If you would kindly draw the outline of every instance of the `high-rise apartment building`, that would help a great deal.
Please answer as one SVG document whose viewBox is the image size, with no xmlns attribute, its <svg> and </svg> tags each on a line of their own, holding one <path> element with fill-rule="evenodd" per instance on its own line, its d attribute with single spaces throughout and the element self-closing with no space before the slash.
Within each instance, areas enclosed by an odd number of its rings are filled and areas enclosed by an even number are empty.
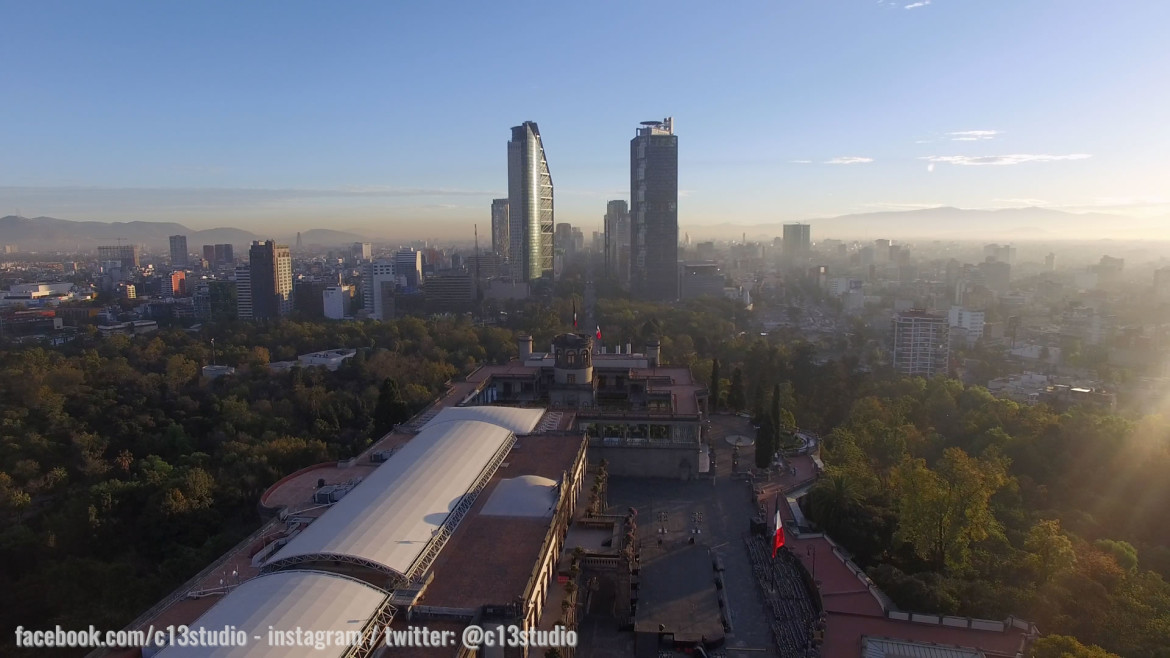
<svg viewBox="0 0 1170 658">
<path fill-rule="evenodd" d="M 507 261 L 510 251 L 510 214 L 509 199 L 502 198 L 492 200 L 491 212 L 492 251 Z"/>
<path fill-rule="evenodd" d="M 367 242 L 354 242 L 352 248 L 352 255 L 355 260 L 364 261 L 368 261 L 372 259 L 372 244 Z"/>
<path fill-rule="evenodd" d="M 235 269 L 237 316 L 239 320 L 251 321 L 254 317 L 253 310 L 253 301 L 250 265 L 238 265 Z"/>
<path fill-rule="evenodd" d="M 529 121 L 512 128 L 512 139 L 508 143 L 509 229 L 511 274 L 514 280 L 531 281 L 543 278 L 552 278 L 554 255 L 553 240 L 554 222 L 553 186 L 538 126 L 535 122 Z"/>
<path fill-rule="evenodd" d="M 169 237 L 169 245 L 171 265 L 174 267 L 187 267 L 189 264 L 189 259 L 187 243 L 187 239 L 185 235 L 174 235 Z"/>
<path fill-rule="evenodd" d="M 290 248 L 286 245 L 280 245 L 270 240 L 265 242 L 253 241 L 249 253 L 249 260 L 251 279 L 252 311 L 253 319 L 265 319 L 281 317 L 291 313 L 293 305 L 293 285 Z"/>
<path fill-rule="evenodd" d="M 631 198 L 630 202 L 631 240 L 630 285 L 635 298 L 651 301 L 676 301 L 679 295 L 678 266 L 678 145 L 671 117 L 661 121 L 643 122 L 631 144 Z"/>
<path fill-rule="evenodd" d="M 893 366 L 898 373 L 911 376 L 932 377 L 936 375 L 945 375 L 949 369 L 950 342 L 948 317 L 930 313 L 919 308 L 896 313 L 892 321 L 893 351 Z"/>
<path fill-rule="evenodd" d="M 364 265 L 362 272 L 362 287 L 363 307 L 372 319 L 379 320 L 393 320 L 393 313 L 388 311 L 393 308 L 393 299 L 397 281 L 395 269 L 395 262 L 390 260 L 377 260 Z"/>
<path fill-rule="evenodd" d="M 117 245 L 115 246 L 100 246 L 97 248 L 98 254 L 98 261 L 102 263 L 113 261 L 118 261 L 123 269 L 126 270 L 139 267 L 139 251 L 137 245 Z"/>
<path fill-rule="evenodd" d="M 783 224 L 783 234 L 782 251 L 785 257 L 789 259 L 796 259 L 808 254 L 811 249 L 811 237 L 810 226 L 806 224 L 795 223 L 795 224 Z"/>
<path fill-rule="evenodd" d="M 607 276 L 618 281 L 624 286 L 628 285 L 629 277 L 630 245 L 630 217 L 628 203 L 624 200 L 612 200 L 607 203 L 607 209 L 604 218 L 604 247 L 605 271 Z"/>
</svg>

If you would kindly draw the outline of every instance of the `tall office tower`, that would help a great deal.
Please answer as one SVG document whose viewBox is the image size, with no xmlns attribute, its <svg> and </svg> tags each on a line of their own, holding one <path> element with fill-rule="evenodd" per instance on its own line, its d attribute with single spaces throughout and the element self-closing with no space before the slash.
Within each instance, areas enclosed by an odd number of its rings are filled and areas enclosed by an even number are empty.
<svg viewBox="0 0 1170 658">
<path fill-rule="evenodd" d="M 202 246 L 202 254 L 203 260 L 207 261 L 207 265 L 210 267 L 214 267 L 216 263 L 215 245 L 210 245 L 206 244 Z"/>
<path fill-rule="evenodd" d="M 512 128 L 512 139 L 508 143 L 509 235 L 510 244 L 509 255 L 513 280 L 531 281 L 543 278 L 552 278 L 554 254 L 553 243 L 554 219 L 553 186 L 538 126 L 535 122 L 529 121 Z"/>
<path fill-rule="evenodd" d="M 239 320 L 251 320 L 254 318 L 253 307 L 253 300 L 251 280 L 251 271 L 249 265 L 240 265 L 235 268 L 236 298 L 237 310 L 236 315 Z"/>
<path fill-rule="evenodd" d="M 419 287 L 423 281 L 423 253 L 412 248 L 404 248 L 396 253 L 394 257 L 395 273 L 404 286 L 411 289 Z"/>
<path fill-rule="evenodd" d="M 363 307 L 372 319 L 379 320 L 393 320 L 393 314 L 386 311 L 393 308 L 393 297 L 397 281 L 395 270 L 395 262 L 390 260 L 377 260 L 364 265 L 362 271 L 362 287 Z M 388 297 L 389 304 L 385 303 Z"/>
<path fill-rule="evenodd" d="M 584 235 L 581 229 L 574 227 L 571 232 L 572 236 L 572 250 L 576 253 L 580 253 L 585 251 L 585 244 Z"/>
<path fill-rule="evenodd" d="M 605 272 L 607 276 L 618 281 L 624 286 L 628 285 L 630 250 L 630 221 L 629 206 L 625 200 L 612 200 L 607 203 L 607 209 L 604 219 L 604 243 Z"/>
<path fill-rule="evenodd" d="M 874 254 L 873 263 L 885 263 L 889 261 L 889 253 L 891 244 L 891 241 L 887 239 L 878 239 L 874 241 Z"/>
<path fill-rule="evenodd" d="M 554 237 L 554 246 L 555 250 L 567 254 L 573 253 L 572 225 L 568 223 L 560 223 L 556 225 Z"/>
<path fill-rule="evenodd" d="M 937 375 L 945 375 L 949 369 L 949 349 L 950 343 L 948 317 L 934 314 L 918 309 L 895 313 L 893 320 L 893 366 L 897 372 L 904 375 L 930 377 Z"/>
<path fill-rule="evenodd" d="M 97 248 L 98 252 L 98 261 L 102 263 L 112 261 L 118 261 L 123 269 L 128 270 L 134 268 L 139 267 L 139 251 L 137 245 L 119 245 L 115 246 L 100 246 Z"/>
<path fill-rule="evenodd" d="M 1056 254 L 1051 252 L 1046 255 L 1045 260 L 1045 271 L 1050 272 L 1055 271 L 1056 267 Z"/>
<path fill-rule="evenodd" d="M 187 241 L 186 235 L 174 235 L 169 237 L 169 241 L 171 265 L 174 267 L 187 267 L 189 264 Z"/>
<path fill-rule="evenodd" d="M 368 261 L 372 259 L 372 247 L 371 243 L 361 242 L 354 242 L 352 248 L 352 253 L 355 260 Z"/>
<path fill-rule="evenodd" d="M 492 200 L 491 211 L 492 251 L 507 261 L 510 251 L 510 238 L 509 199 L 502 198 Z"/>
<path fill-rule="evenodd" d="M 270 240 L 264 242 L 254 241 L 249 251 L 249 260 L 251 279 L 252 313 L 254 319 L 270 319 L 288 315 L 292 310 L 292 295 L 293 287 L 290 249 L 287 245 L 279 245 Z"/>
<path fill-rule="evenodd" d="M 216 265 L 235 265 L 234 249 L 232 244 L 216 244 L 214 247 L 214 261 Z"/>
<path fill-rule="evenodd" d="M 800 258 L 811 250 L 811 244 L 810 225 L 797 223 L 796 224 L 783 224 L 783 240 L 782 247 L 783 253 L 786 258 Z"/>
<path fill-rule="evenodd" d="M 630 274 L 631 290 L 636 298 L 649 301 L 676 301 L 679 294 L 678 266 L 678 137 L 673 133 L 673 118 L 667 118 L 662 121 L 643 122 L 631 144 L 631 253 Z"/>
</svg>

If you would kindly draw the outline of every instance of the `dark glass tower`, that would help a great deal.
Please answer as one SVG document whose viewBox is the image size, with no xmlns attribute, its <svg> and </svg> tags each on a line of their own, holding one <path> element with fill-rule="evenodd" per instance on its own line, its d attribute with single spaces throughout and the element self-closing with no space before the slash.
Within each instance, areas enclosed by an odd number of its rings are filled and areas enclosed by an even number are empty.
<svg viewBox="0 0 1170 658">
<path fill-rule="evenodd" d="M 630 279 L 631 291 L 636 298 L 648 301 L 672 302 L 678 300 L 678 156 L 677 137 L 674 133 L 672 117 L 662 121 L 644 122 L 631 142 Z"/>
</svg>

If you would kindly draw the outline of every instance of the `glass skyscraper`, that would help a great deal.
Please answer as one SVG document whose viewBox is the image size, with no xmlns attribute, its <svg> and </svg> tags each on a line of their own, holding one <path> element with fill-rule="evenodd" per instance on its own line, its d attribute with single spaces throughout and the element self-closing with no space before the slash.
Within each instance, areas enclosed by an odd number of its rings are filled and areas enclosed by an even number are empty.
<svg viewBox="0 0 1170 658">
<path fill-rule="evenodd" d="M 678 146 L 671 117 L 660 121 L 643 122 L 631 144 L 630 277 L 631 291 L 636 298 L 648 301 L 674 302 L 679 298 L 678 243 Z"/>
<path fill-rule="evenodd" d="M 553 207 L 553 186 L 537 123 L 529 121 L 512 128 L 512 138 L 508 145 L 508 163 L 510 270 L 513 279 L 519 281 L 532 281 L 552 277 L 554 256 L 553 245 L 554 220 Z"/>
</svg>

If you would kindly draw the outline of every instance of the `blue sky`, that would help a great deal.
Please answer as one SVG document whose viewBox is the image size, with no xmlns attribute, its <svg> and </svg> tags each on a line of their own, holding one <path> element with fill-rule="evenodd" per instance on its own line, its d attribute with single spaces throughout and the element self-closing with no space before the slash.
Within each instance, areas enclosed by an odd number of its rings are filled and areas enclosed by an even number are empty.
<svg viewBox="0 0 1170 658">
<path fill-rule="evenodd" d="M 447 235 L 487 227 L 490 199 L 506 191 L 506 144 L 511 126 L 533 119 L 541 128 L 556 190 L 557 220 L 598 225 L 607 199 L 628 197 L 628 143 L 639 121 L 674 116 L 680 140 L 680 224 L 757 223 L 936 205 L 984 208 L 1032 205 L 1148 216 L 1170 213 L 1170 173 L 1168 1 L 952 0 L 877 2 L 870 0 L 746 0 L 647 4 L 628 2 L 1 2 L 0 73 L 0 214 L 49 215 L 71 219 L 180 221 L 194 228 L 214 226 L 357 229 L 373 235 Z"/>
</svg>

